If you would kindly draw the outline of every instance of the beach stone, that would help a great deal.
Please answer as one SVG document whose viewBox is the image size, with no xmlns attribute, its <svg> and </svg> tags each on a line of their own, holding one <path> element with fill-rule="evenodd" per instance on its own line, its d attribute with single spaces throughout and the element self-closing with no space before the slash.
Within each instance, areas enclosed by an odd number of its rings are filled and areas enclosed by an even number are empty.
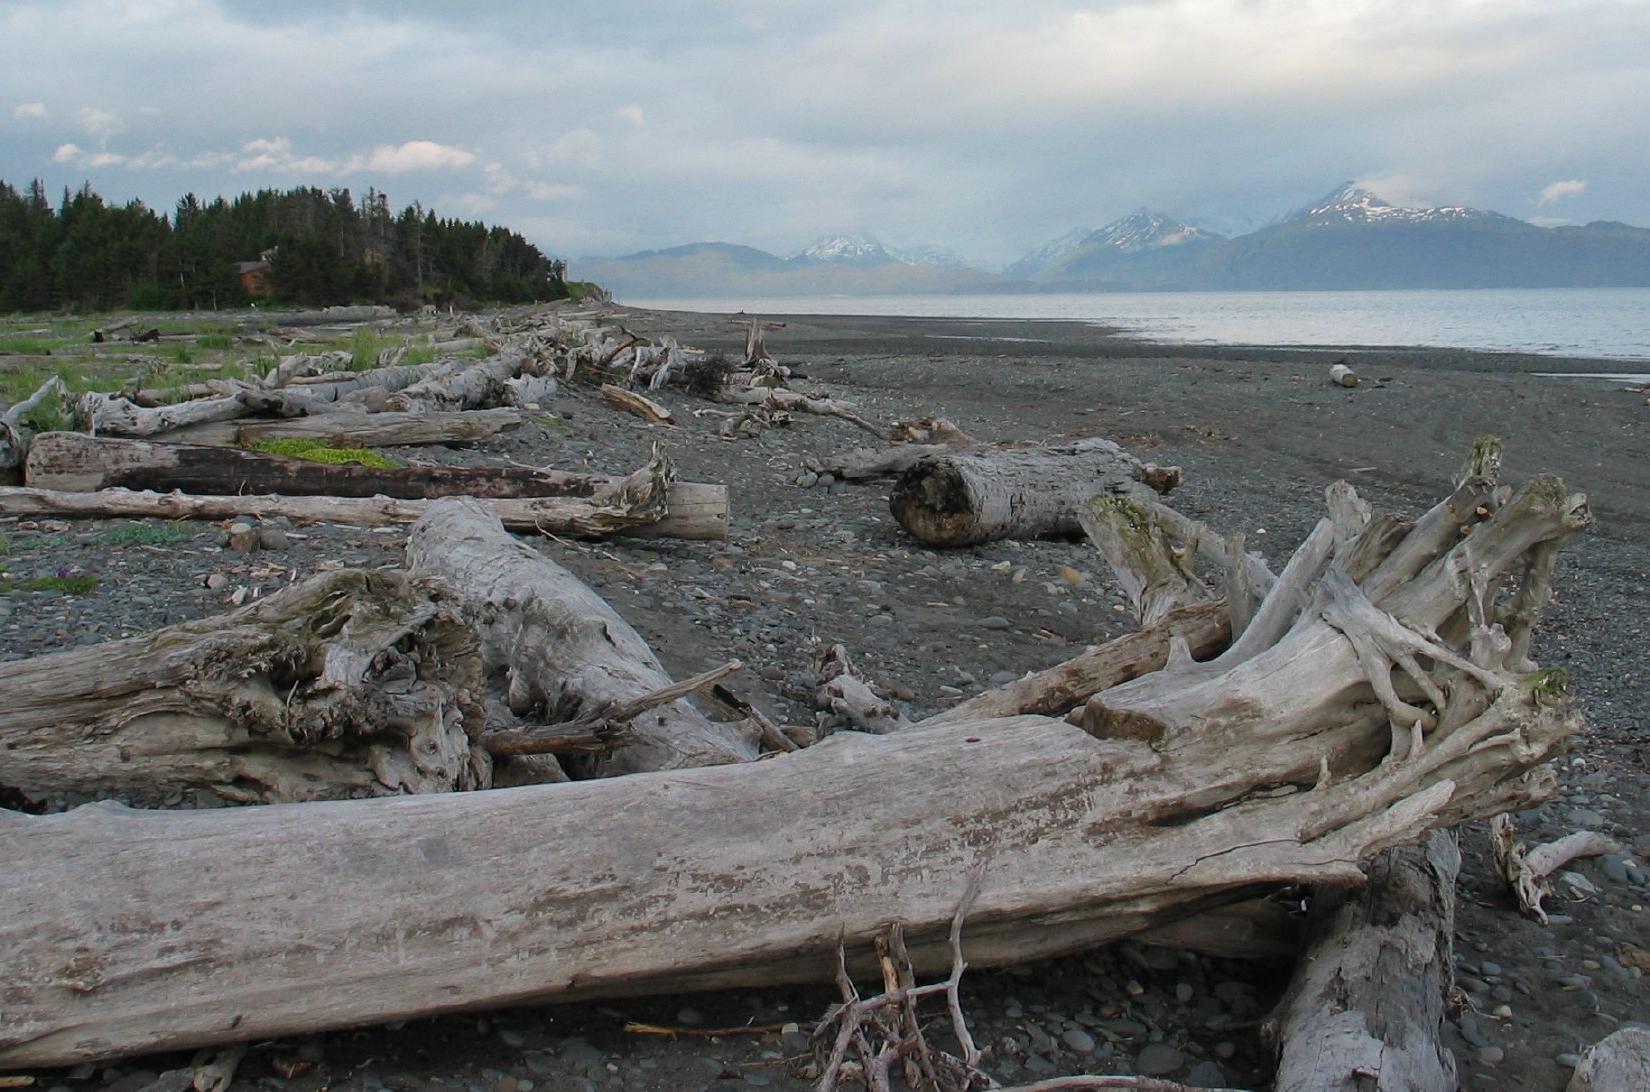
<svg viewBox="0 0 1650 1092">
<path fill-rule="evenodd" d="M 1038 1054 L 1033 1053 L 1026 1056 L 1024 1063 L 1025 1068 L 1040 1075 L 1048 1075 L 1053 1073 L 1057 1070 L 1052 1061 Z"/>
<path fill-rule="evenodd" d="M 228 548 L 240 553 L 250 553 L 258 548 L 258 540 L 256 532 L 251 524 L 239 520 L 230 524 L 226 530 L 226 544 Z"/>
<path fill-rule="evenodd" d="M 1149 1043 L 1138 1055 L 1135 1062 L 1138 1073 L 1147 1076 L 1165 1076 L 1181 1068 L 1185 1060 L 1182 1054 L 1171 1043 Z"/>
<path fill-rule="evenodd" d="M 1011 622 L 1006 618 L 999 615 L 991 615 L 980 620 L 979 625 L 983 628 L 987 630 L 999 631 L 1011 628 Z"/>
<path fill-rule="evenodd" d="M 677 1023 L 686 1026 L 701 1026 L 704 1022 L 704 1017 L 697 1010 L 690 1007 L 681 1007 L 676 1016 Z"/>
<path fill-rule="evenodd" d="M 1624 857 L 1618 854 L 1612 854 L 1601 859 L 1600 865 L 1601 869 L 1608 878 L 1618 883 L 1626 883 L 1630 881 Z"/>
<path fill-rule="evenodd" d="M 1201 1061 L 1192 1067 L 1185 1082 L 1189 1087 L 1217 1089 L 1226 1087 L 1226 1081 L 1225 1074 L 1216 1063 L 1208 1061 Z"/>
<path fill-rule="evenodd" d="M 1497 1065 L 1504 1060 L 1505 1054 L 1501 1047 L 1494 1045 L 1480 1048 L 1477 1052 L 1478 1061 L 1487 1065 Z"/>
<path fill-rule="evenodd" d="M 1088 1032 L 1078 1028 L 1069 1028 L 1060 1036 L 1065 1044 L 1078 1053 L 1092 1053 L 1096 1045 L 1095 1039 Z"/>
<path fill-rule="evenodd" d="M 271 526 L 265 526 L 258 529 L 257 536 L 258 548 L 265 550 L 278 550 L 285 549 L 290 545 L 290 541 L 284 531 L 277 527 Z"/>
</svg>

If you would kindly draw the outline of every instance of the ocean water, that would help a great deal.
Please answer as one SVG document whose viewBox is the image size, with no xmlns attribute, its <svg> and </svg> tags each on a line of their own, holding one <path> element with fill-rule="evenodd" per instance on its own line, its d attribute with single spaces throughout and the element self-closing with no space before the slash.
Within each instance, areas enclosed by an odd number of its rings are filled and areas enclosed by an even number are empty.
<svg viewBox="0 0 1650 1092">
<path fill-rule="evenodd" d="M 1336 349 L 1382 346 L 1427 346 L 1650 362 L 1650 288 L 1512 289 L 1398 291 L 1003 294 L 860 297 L 831 296 L 786 298 L 624 299 L 624 303 L 662 309 L 770 314 L 827 314 L 1075 320 L 1122 328 L 1124 335 L 1168 343 L 1208 345 L 1269 345 Z"/>
</svg>

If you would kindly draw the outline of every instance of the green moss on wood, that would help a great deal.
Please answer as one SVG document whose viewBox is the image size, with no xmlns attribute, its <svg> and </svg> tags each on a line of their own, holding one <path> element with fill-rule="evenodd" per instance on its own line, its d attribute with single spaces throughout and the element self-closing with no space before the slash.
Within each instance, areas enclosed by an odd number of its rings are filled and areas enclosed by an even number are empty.
<svg viewBox="0 0 1650 1092">
<path fill-rule="evenodd" d="M 303 438 L 279 438 L 254 441 L 251 446 L 254 450 L 277 456 L 329 464 L 357 464 L 380 469 L 391 469 L 403 466 L 400 461 L 376 451 L 363 448 L 335 448 L 315 439 Z"/>
</svg>

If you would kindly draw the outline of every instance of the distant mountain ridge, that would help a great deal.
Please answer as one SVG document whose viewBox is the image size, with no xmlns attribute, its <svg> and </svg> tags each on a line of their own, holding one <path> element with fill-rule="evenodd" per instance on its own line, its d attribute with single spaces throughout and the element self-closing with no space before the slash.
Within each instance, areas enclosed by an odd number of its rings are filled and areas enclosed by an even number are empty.
<svg viewBox="0 0 1650 1092">
<path fill-rule="evenodd" d="M 577 263 L 578 275 L 601 283 L 622 297 L 845 294 L 861 295 L 998 291 L 1140 290 L 1334 290 L 1436 288 L 1650 286 L 1650 230 L 1613 222 L 1546 228 L 1494 212 L 1464 206 L 1408 207 L 1392 204 L 1368 189 L 1349 182 L 1257 231 L 1229 238 L 1145 207 L 1095 230 L 1077 228 L 1027 253 L 999 275 L 972 268 L 952 252 L 936 245 L 893 250 L 867 234 L 830 234 L 789 259 L 749 247 L 723 243 L 703 243 Z"/>
</svg>

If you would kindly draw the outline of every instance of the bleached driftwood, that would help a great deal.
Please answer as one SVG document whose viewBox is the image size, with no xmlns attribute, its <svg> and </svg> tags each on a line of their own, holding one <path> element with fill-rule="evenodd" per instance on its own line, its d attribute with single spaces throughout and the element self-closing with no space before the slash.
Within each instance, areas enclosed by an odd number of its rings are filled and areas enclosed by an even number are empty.
<svg viewBox="0 0 1650 1092">
<path fill-rule="evenodd" d="M 93 434 L 135 437 L 151 436 L 170 430 L 192 425 L 229 421 L 249 414 L 251 410 L 240 393 L 217 398 L 199 399 L 187 402 L 151 408 L 139 406 L 125 399 L 96 392 L 86 392 L 76 400 L 76 412 Z"/>
<path fill-rule="evenodd" d="M 366 447 L 407 446 L 476 441 L 521 427 L 526 420 L 517 409 L 508 408 L 454 412 L 403 413 L 331 412 L 319 415 L 275 420 L 240 420 L 185 426 L 153 435 L 156 441 L 229 446 L 247 446 L 259 440 L 301 438 L 337 447 Z"/>
<path fill-rule="evenodd" d="M 236 801 L 287 801 L 484 787 L 489 781 L 487 756 L 471 748 L 468 733 L 480 731 L 480 662 L 471 631 L 459 622 L 451 599 L 442 589 L 392 573 L 343 570 L 318 576 L 228 614 L 168 627 L 146 636 L 92 645 L 9 663 L 0 675 L 0 783 L 30 794 L 113 791 L 160 795 L 201 788 Z"/>
<path fill-rule="evenodd" d="M 1587 1049 L 1566 1087 L 1565 1092 L 1639 1092 L 1650 1087 L 1650 1032 L 1641 1027 L 1621 1028 Z"/>
<path fill-rule="evenodd" d="M 1229 652 L 1202 665 L 1174 656 L 1165 668 L 1102 692 L 1087 707 L 1105 712 L 1093 731 L 1037 716 L 917 726 L 884 735 L 847 732 L 777 759 L 508 791 L 142 816 L 104 805 L 55 816 L 0 815 L 0 856 L 30 882 L 0 889 L 0 979 L 8 984 L 0 1066 L 49 1065 L 503 1004 L 831 979 L 839 943 L 858 953 L 891 921 L 903 922 L 914 971 L 950 966 L 949 930 L 967 891 L 978 891 L 960 931 L 967 962 L 984 967 L 1077 950 L 1285 884 L 1359 885 L 1362 861 L 1437 827 L 1519 806 L 1555 786 L 1532 771 L 1580 726 L 1551 672 L 1516 677 L 1504 671 L 1483 596 L 1539 543 L 1561 539 L 1587 523 L 1584 503 L 1541 478 L 1462 536 L 1423 517 L 1357 584 L 1336 565 L 1359 554 L 1362 537 L 1315 531 Z M 539 639 L 522 608 L 536 584 L 481 540 L 453 575 L 498 612 L 483 645 Z M 316 876 L 347 876 L 350 899 L 310 898 Z M 436 501 L 460 526 L 484 523 L 471 501 Z M 1259 691 L 1252 671 L 1271 654 L 1273 685 Z M 434 536 L 444 551 L 470 533 Z M 1455 652 L 1420 627 L 1468 647 Z M 1375 601 L 1364 610 L 1342 583 Z"/>
<path fill-rule="evenodd" d="M 1350 366 L 1337 363 L 1330 368 L 1330 381 L 1338 386 L 1345 388 L 1357 387 L 1359 380 L 1359 376 Z"/>
<path fill-rule="evenodd" d="M 860 731 L 875 733 L 884 733 L 908 727 L 910 723 L 897 707 L 876 692 L 852 663 L 844 645 L 836 644 L 825 650 L 815 665 L 815 674 L 818 681 L 815 704 L 838 721 Z"/>
<path fill-rule="evenodd" d="M 725 390 L 719 397 L 721 401 L 771 412 L 799 412 L 822 416 L 836 417 L 848 421 L 882 439 L 887 439 L 885 430 L 857 414 L 849 404 L 836 399 L 812 397 L 780 387 L 755 386 L 746 388 Z"/>
<path fill-rule="evenodd" d="M 53 395 L 63 395 L 67 391 L 60 377 L 54 375 L 48 379 L 28 397 L 8 408 L 0 416 L 0 472 L 21 465 L 29 447 L 28 434 L 23 430 L 22 420 Z"/>
<path fill-rule="evenodd" d="M 1619 852 L 1622 845 L 1598 831 L 1578 831 L 1531 849 L 1518 840 L 1510 815 L 1502 814 L 1491 820 L 1489 836 L 1496 868 L 1517 899 L 1522 910 L 1544 924 L 1548 921 L 1543 902 L 1551 892 L 1547 880 L 1555 872 L 1575 859 Z"/>
<path fill-rule="evenodd" d="M 921 459 L 902 474 L 889 498 L 896 521 L 923 544 L 941 546 L 963 546 L 1004 538 L 1075 537 L 1083 532 L 1076 512 L 1093 496 L 1101 491 L 1155 500 L 1155 491 L 1146 484 L 1147 466 L 1107 439 L 1093 438 L 1056 446 L 971 449 Z"/>
<path fill-rule="evenodd" d="M 1442 1040 L 1448 993 L 1452 983 L 1455 888 L 1461 855 L 1451 834 L 1435 830 L 1422 845 L 1392 848 L 1375 859 L 1366 884 L 1356 889 L 1321 892 L 1313 905 L 1309 941 L 1286 993 L 1263 1028 L 1280 1054 L 1274 1092 L 1455 1092 L 1458 1086 L 1456 1060 Z"/>
<path fill-rule="evenodd" d="M 598 393 L 606 403 L 616 408 L 636 415 L 652 423 L 674 425 L 674 420 L 670 411 L 658 403 L 635 392 L 609 384 L 602 384 L 598 389 Z"/>
<path fill-rule="evenodd" d="M 227 519 L 236 517 L 269 518 L 284 516 L 295 520 L 358 526 L 385 526 L 414 523 L 433 502 L 377 496 L 361 498 L 318 496 L 244 495 L 203 496 L 112 488 L 83 493 L 16 487 L 0 487 L 0 514 L 111 518 Z M 580 535 L 632 534 L 704 539 L 723 539 L 727 532 L 726 489 L 715 486 L 690 491 L 675 511 L 668 508 L 671 496 L 665 468 L 656 462 L 620 480 L 615 487 L 586 497 L 495 498 L 479 501 L 514 530 Z"/>
<path fill-rule="evenodd" d="M 489 673 L 504 673 L 508 707 L 513 713 L 552 722 L 571 720 L 594 705 L 631 699 L 669 685 L 671 681 L 644 640 L 595 593 L 552 559 L 513 538 L 490 510 L 471 498 L 449 498 L 433 502 L 409 535 L 408 562 L 413 571 L 437 574 L 461 597 L 479 626 L 483 661 Z M 755 742 L 733 726 L 714 724 L 682 699 L 635 717 L 626 740 L 594 763 L 592 773 L 609 774 L 743 761 L 757 757 Z"/>
</svg>

